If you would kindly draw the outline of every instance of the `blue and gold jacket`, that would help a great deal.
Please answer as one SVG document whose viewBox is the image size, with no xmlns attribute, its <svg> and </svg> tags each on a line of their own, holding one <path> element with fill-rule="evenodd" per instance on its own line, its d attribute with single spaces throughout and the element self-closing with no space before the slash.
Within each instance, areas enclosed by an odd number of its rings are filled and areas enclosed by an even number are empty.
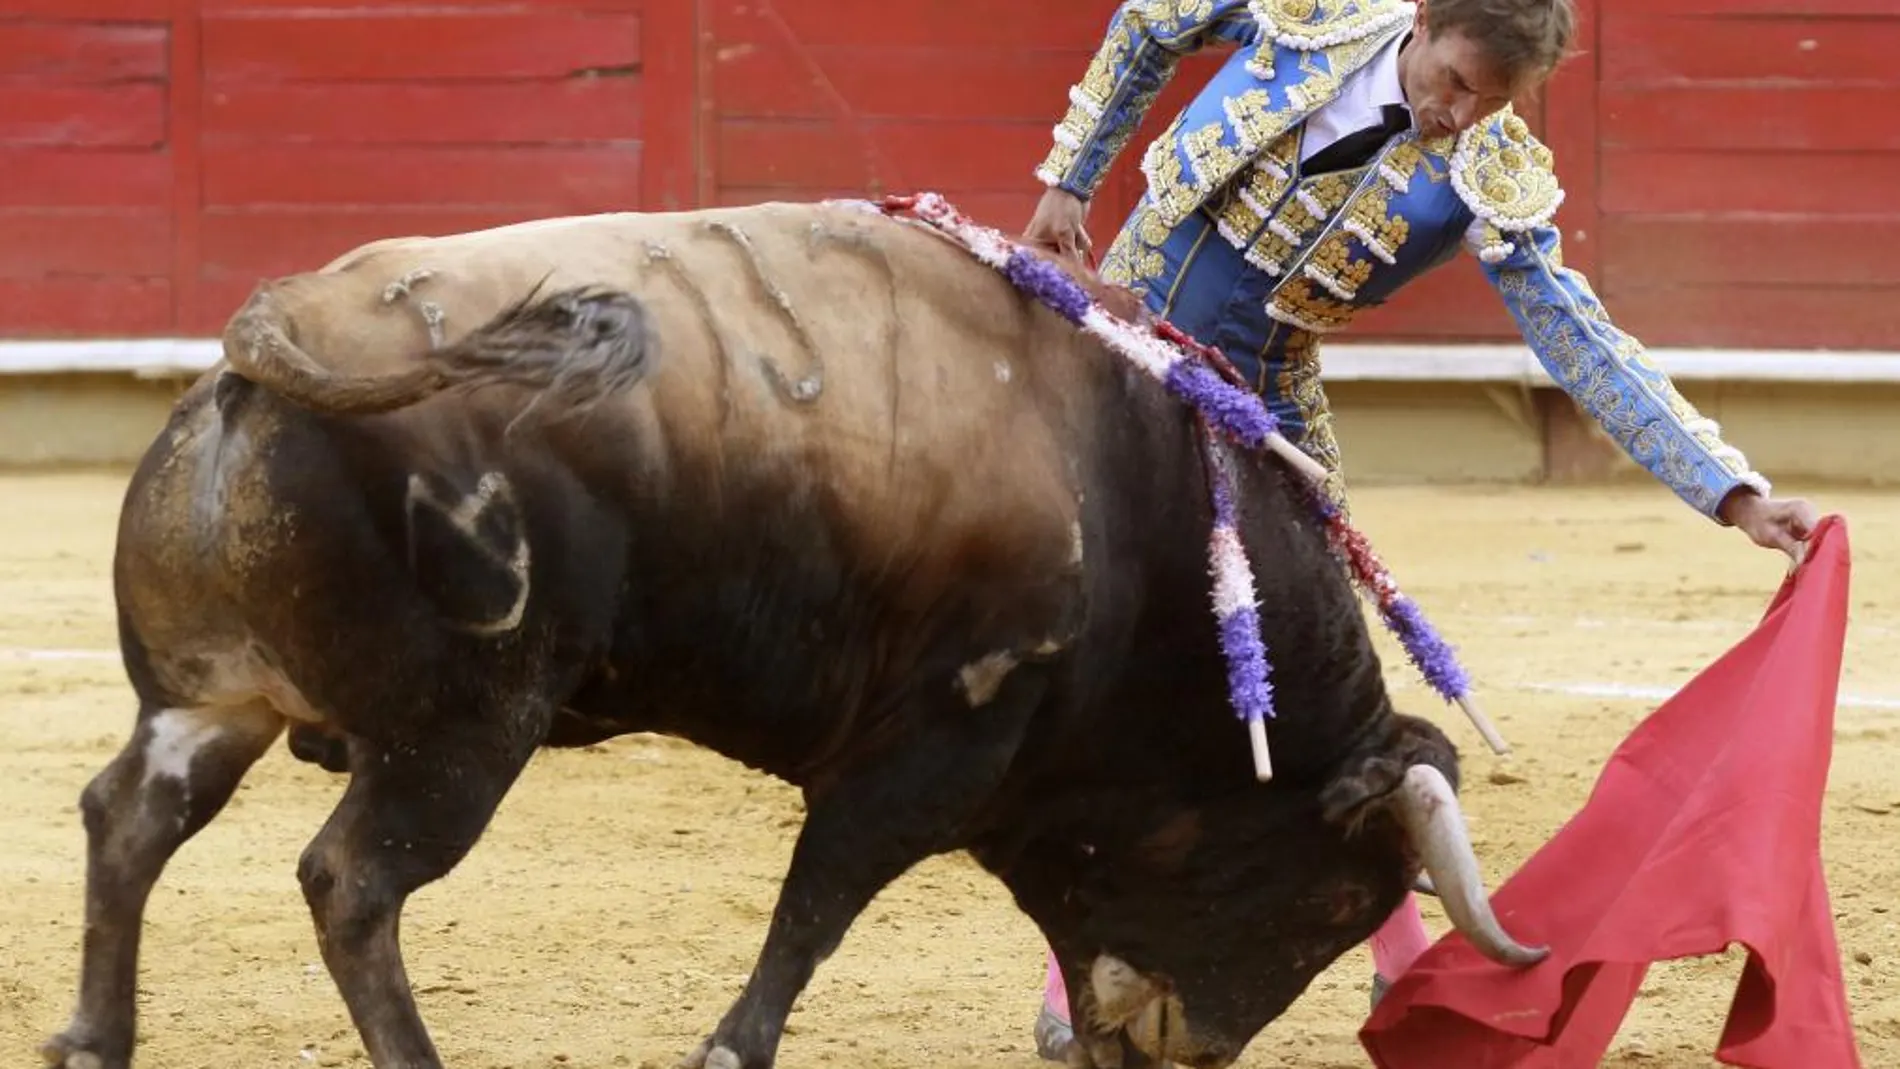
<svg viewBox="0 0 1900 1069">
<path fill-rule="evenodd" d="M 1089 200 L 1182 57 L 1213 43 L 1236 45 L 1235 53 L 1142 155 L 1146 192 L 1103 261 L 1108 281 L 1141 288 L 1167 271 L 1159 249 L 1182 222 L 1203 212 L 1249 263 L 1274 278 L 1266 313 L 1287 327 L 1267 363 L 1280 367 L 1279 388 L 1306 408 L 1325 407 L 1319 383 L 1318 340 L 1469 246 L 1544 368 L 1638 462 L 1698 511 L 1712 517 L 1725 495 L 1740 484 L 1768 493 L 1768 483 L 1675 388 L 1638 340 L 1614 326 L 1584 276 L 1563 266 L 1559 229 L 1551 222 L 1563 198 L 1550 153 L 1508 107 L 1454 138 L 1421 142 L 1414 131 L 1392 141 L 1364 167 L 1317 176 L 1299 174 L 1306 118 L 1339 94 L 1343 82 L 1414 22 L 1416 5 L 1398 0 L 1125 0 L 1113 15 L 1105 40 L 1076 86 L 1037 177 Z M 1335 469 L 1339 455 L 1324 414 L 1310 422 L 1308 448 Z"/>
</svg>

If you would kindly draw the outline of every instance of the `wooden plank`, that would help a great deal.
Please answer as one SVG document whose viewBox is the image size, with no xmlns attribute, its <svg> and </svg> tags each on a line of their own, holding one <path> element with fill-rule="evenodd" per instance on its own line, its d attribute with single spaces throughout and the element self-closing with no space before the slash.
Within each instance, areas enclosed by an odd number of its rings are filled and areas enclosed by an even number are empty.
<svg viewBox="0 0 1900 1069">
<path fill-rule="evenodd" d="M 352 148 L 207 146 L 204 155 L 204 203 L 206 207 L 250 205 L 412 205 L 511 208 L 563 205 L 574 211 L 625 209 L 638 197 L 641 153 L 638 144 L 581 148 L 530 148 L 482 149 L 403 147 Z"/>
<path fill-rule="evenodd" d="M 157 147 L 165 142 L 165 86 L 157 84 L 132 83 L 109 87 L 42 87 L 32 85 L 0 88 L 0 145 L 42 145 L 75 148 L 121 147 Z"/>
<path fill-rule="evenodd" d="M 596 70 L 637 71 L 642 58 L 638 17 L 551 12 L 481 15 L 444 12 L 430 15 L 251 18 L 206 18 L 204 25 L 204 67 L 207 79 L 215 85 L 234 80 L 384 80 L 562 78 Z"/>
<path fill-rule="evenodd" d="M 1680 16 L 1712 16 L 1736 19 L 1783 17 L 1882 21 L 1900 17 L 1892 0 L 1599 0 L 1606 15 L 1617 16 L 1646 11 L 1659 15 Z"/>
<path fill-rule="evenodd" d="M 203 262 L 193 266 L 197 305 L 193 318 L 183 321 L 179 329 L 192 334 L 216 336 L 261 280 L 317 269 L 339 255 L 375 239 L 413 235 L 443 235 L 571 213 L 569 206 L 549 204 L 502 209 L 438 209 L 424 205 L 332 210 L 300 206 L 285 210 L 248 210 L 214 209 L 203 214 Z"/>
<path fill-rule="evenodd" d="M 209 144 L 309 143 L 324 144 L 517 144 L 628 140 L 641 137 L 643 82 L 638 76 L 571 80 L 488 83 L 404 83 L 400 82 L 237 84 L 211 94 L 204 109 L 203 134 Z"/>
<path fill-rule="evenodd" d="M 1900 187 L 1900 153 L 1823 154 L 1819 153 L 1787 154 L 1641 151 L 1605 149 L 1602 159 L 1601 207 L 1606 214 L 1715 214 L 1748 212 L 1834 216 L 1885 214 L 1893 209 L 1893 190 Z"/>
<path fill-rule="evenodd" d="M 695 162 L 695 201 L 702 205 L 714 203 L 718 181 L 719 158 L 716 147 L 718 107 L 715 87 L 716 37 L 712 27 L 721 7 L 734 0 L 688 0 L 692 6 L 696 32 L 695 45 L 691 53 L 695 91 L 693 106 Z"/>
<path fill-rule="evenodd" d="M 198 296 L 195 318 L 180 324 L 179 331 L 189 336 L 216 337 L 220 336 L 231 318 L 252 295 L 260 279 L 234 275 L 201 277 L 195 280 Z"/>
<path fill-rule="evenodd" d="M 20 206 L 49 207 L 166 207 L 171 191 L 171 165 L 162 153 L 126 151 L 73 151 L 48 148 L 0 149 L 0 208 Z"/>
<path fill-rule="evenodd" d="M 692 208 L 701 203 L 697 181 L 707 159 L 702 129 L 702 92 L 711 88 L 698 77 L 702 51 L 700 3 L 677 0 L 651 4 L 643 14 L 643 147 L 639 207 L 651 211 L 672 211 Z"/>
<path fill-rule="evenodd" d="M 23 336 L 146 335 L 165 332 L 171 324 L 172 306 L 169 281 L 163 278 L 61 276 L 41 279 L 0 279 L 0 335 Z"/>
<path fill-rule="evenodd" d="M 140 20 L 163 24 L 170 16 L 173 0 L 7 0 L 5 14 L 8 19 L 57 19 L 77 22 L 82 21 Z"/>
<path fill-rule="evenodd" d="M 1701 86 L 1634 89 L 1606 84 L 1602 91 L 1604 149 L 1713 150 L 1779 152 L 1819 151 L 1829 152 L 1900 151 L 1900 83 L 1892 87 L 1822 87 L 1736 88 Z"/>
<path fill-rule="evenodd" d="M 163 80 L 167 73 L 167 32 L 165 26 L 131 23 L 55 22 L 0 22 L 0 80 L 16 80 L 39 87 L 93 85 L 145 80 Z"/>
<path fill-rule="evenodd" d="M 202 126 L 205 95 L 202 63 L 203 23 L 197 0 L 174 0 L 171 63 L 174 74 L 170 88 L 172 188 L 171 210 L 176 224 L 171 275 L 173 304 L 173 328 L 196 321 L 200 297 L 196 266 L 200 255 L 203 172 Z"/>
<path fill-rule="evenodd" d="M 1544 97 L 1544 124 L 1537 134 L 1554 155 L 1555 167 L 1566 197 L 1554 221 L 1562 234 L 1565 263 L 1589 277 L 1601 268 L 1599 233 L 1602 222 L 1600 199 L 1600 163 L 1602 127 L 1601 101 L 1603 51 L 1601 44 L 1605 24 L 1597 2 L 1584 2 L 1578 6 L 1579 23 L 1573 46 L 1583 54 L 1560 66 L 1548 83 Z"/>
<path fill-rule="evenodd" d="M 715 156 L 721 185 L 743 187 L 856 189 L 869 193 L 935 189 L 945 191 L 1034 189 L 1030 168 L 1048 149 L 1049 125 L 970 122 L 915 123 L 867 121 L 847 123 L 765 122 L 721 119 L 716 126 Z"/>
<path fill-rule="evenodd" d="M 1038 188 L 1017 192 L 972 192 L 955 196 L 952 200 L 958 209 L 979 224 L 995 228 L 1010 236 L 1018 235 L 1028 223 L 1039 195 Z M 863 198 L 863 191 L 846 188 L 807 187 L 802 188 L 720 187 L 715 203 L 721 206 L 746 205 L 770 202 L 809 202 L 837 198 Z"/>
<path fill-rule="evenodd" d="M 47 211 L 17 210 L 0 211 L 0 277 L 31 278 L 60 274 L 165 276 L 170 273 L 172 254 L 172 223 L 169 213 L 158 211 Z"/>
<path fill-rule="evenodd" d="M 1067 91 L 1089 62 L 1087 52 L 980 52 L 927 49 L 870 51 L 836 46 L 817 46 L 804 49 L 764 46 L 741 51 L 725 46 L 715 70 L 720 115 L 730 118 L 830 118 L 841 117 L 952 120 L 997 119 L 1039 121 L 1053 127 L 1068 106 Z"/>
<path fill-rule="evenodd" d="M 1707 287 L 1647 289 L 1605 301 L 1620 327 L 1652 346 L 1800 349 L 1854 349 L 1893 350 L 1895 342 L 1895 308 L 1900 306 L 1900 287 Z"/>
<path fill-rule="evenodd" d="M 446 3 L 439 0 L 199 0 L 199 7 L 205 15 L 219 18 L 285 16 L 309 17 L 426 15 L 450 12 L 515 14 L 526 11 L 637 13 L 677 0 L 450 0 Z"/>
<path fill-rule="evenodd" d="M 1900 286 L 1900 259 L 1891 251 L 1900 245 L 1900 212 L 1884 217 L 1853 219 L 1764 218 L 1757 217 L 1677 218 L 1612 217 L 1603 230 L 1603 251 L 1609 265 L 1601 283 L 1605 296 L 1619 298 L 1651 287 L 1709 285 Z M 1896 330 L 1900 332 L 1900 312 L 1893 313 Z"/>
<path fill-rule="evenodd" d="M 779 41 L 792 46 L 847 46 L 880 49 L 989 49 L 1009 51 L 1095 49 L 1100 45 L 1116 6 L 1111 2 L 1025 4 L 1017 0 L 961 0 L 955 3 L 929 2 L 894 5 L 888 0 L 828 0 L 799 3 L 760 3 L 755 0 L 717 0 L 711 6 L 710 32 L 720 48 L 743 42 Z"/>
<path fill-rule="evenodd" d="M 1900 52 L 1900 20 L 1827 20 L 1789 16 L 1734 19 L 1659 16 L 1645 8 L 1621 12 L 1604 20 L 1603 43 L 1596 53 L 1606 86 L 1632 90 L 1662 84 L 1715 81 L 1745 84 L 1755 82 L 1900 86 L 1900 66 L 1892 61 Z"/>
<path fill-rule="evenodd" d="M 195 269 L 207 280 L 238 278 L 249 283 L 262 278 L 314 270 L 341 254 L 375 239 L 416 235 L 445 235 L 492 227 L 562 213 L 557 206 L 541 208 L 470 210 L 432 210 L 422 207 L 378 207 L 361 210 L 295 209 L 250 211 L 224 209 L 205 212 L 202 221 L 202 256 Z"/>
</svg>

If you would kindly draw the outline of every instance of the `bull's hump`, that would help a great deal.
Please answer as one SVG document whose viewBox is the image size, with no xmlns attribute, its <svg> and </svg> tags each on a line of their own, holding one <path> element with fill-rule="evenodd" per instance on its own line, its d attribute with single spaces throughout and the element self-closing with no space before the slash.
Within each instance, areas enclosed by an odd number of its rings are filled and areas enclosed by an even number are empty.
<svg viewBox="0 0 1900 1069">
<path fill-rule="evenodd" d="M 962 250 L 916 227 L 845 208 L 766 204 L 755 208 L 653 218 L 642 249 L 659 251 L 639 293 L 660 326 L 662 410 L 669 434 L 724 458 L 761 458 L 796 490 L 814 488 L 836 503 L 867 552 L 1020 561 L 1013 567 L 1061 568 L 1071 556 L 1079 507 L 1068 459 L 1077 446 L 1060 436 L 1074 424 L 1073 353 L 1049 317 L 1034 316 L 1003 279 Z"/>
<path fill-rule="evenodd" d="M 658 433 L 672 469 L 716 469 L 718 482 L 746 476 L 731 464 L 765 467 L 787 494 L 816 491 L 837 504 L 838 522 L 870 552 L 1020 559 L 1029 567 L 1061 567 L 1071 555 L 1079 509 L 1069 469 L 1083 377 L 1070 328 L 1026 304 L 996 273 L 933 232 L 862 210 L 826 205 L 778 203 L 692 212 L 604 214 L 534 221 L 444 237 L 394 239 L 366 246 L 284 287 L 299 341 L 316 360 L 343 374 L 401 373 L 425 348 L 458 338 L 536 290 L 591 283 L 631 292 L 644 304 L 655 336 L 654 372 L 640 390 L 588 417 L 638 422 L 645 441 Z"/>
</svg>

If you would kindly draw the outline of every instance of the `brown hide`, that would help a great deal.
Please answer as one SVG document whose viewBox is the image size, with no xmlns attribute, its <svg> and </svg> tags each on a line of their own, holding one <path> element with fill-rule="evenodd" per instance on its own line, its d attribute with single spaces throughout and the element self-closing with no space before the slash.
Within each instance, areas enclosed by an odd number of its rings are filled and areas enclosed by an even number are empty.
<svg viewBox="0 0 1900 1069">
<path fill-rule="evenodd" d="M 614 214 L 545 220 L 452 236 L 389 239 L 363 246 L 315 272 L 268 284 L 227 333 L 227 354 L 234 368 L 311 407 L 351 408 L 345 387 L 412 376 L 429 350 L 455 341 L 534 293 L 594 284 L 632 293 L 647 311 L 657 352 L 641 386 L 587 414 L 588 427 L 610 420 L 638 433 L 648 470 L 686 480 L 717 519 L 727 479 L 755 477 L 727 465 L 771 466 L 834 502 L 863 554 L 916 572 L 920 598 L 934 597 L 930 582 L 993 572 L 1043 576 L 1075 566 L 1078 504 L 1067 446 L 1086 442 L 1092 429 L 1077 426 L 1102 370 L 1078 362 L 1112 359 L 1050 313 L 1025 301 L 998 275 L 932 231 L 845 206 L 770 204 L 678 214 Z M 292 383 L 275 353 L 250 329 L 260 317 L 279 328 L 318 374 Z M 518 412 L 534 398 L 522 389 L 498 387 L 474 395 L 474 403 Z M 433 388 L 396 389 L 405 403 Z"/>
<path fill-rule="evenodd" d="M 226 363 L 191 389 L 129 487 L 114 570 L 126 667 L 141 702 L 134 737 L 87 788 L 88 936 L 74 1024 L 46 1045 L 49 1065 L 125 1069 L 133 1045 L 137 948 L 145 898 L 170 852 L 215 815 L 287 721 L 338 737 L 351 784 L 297 866 L 325 962 L 378 1069 L 442 1065 L 412 1000 L 395 933 L 406 896 L 455 867 L 536 748 L 637 731 L 673 733 L 804 786 L 807 812 L 759 963 L 733 1007 L 684 1065 L 770 1069 L 785 1019 L 814 969 L 880 889 L 926 855 L 969 848 L 1048 935 L 1078 996 L 1080 1036 L 1093 1065 L 1147 1066 L 1128 1048 L 1220 1066 L 1391 910 L 1417 866 L 1402 830 L 1376 811 L 1411 765 L 1456 779 L 1455 754 L 1436 728 L 1394 719 L 1358 603 L 1275 460 L 1242 460 L 1240 527 L 1261 570 L 1262 631 L 1274 659 L 1276 781 L 1253 780 L 1206 606 L 1207 491 L 1187 409 L 935 231 L 849 207 L 779 204 L 670 215 L 612 214 L 365 245 L 320 270 L 264 285 L 226 329 Z M 1101 992 L 1084 975 L 1098 963 L 1130 982 Z"/>
</svg>

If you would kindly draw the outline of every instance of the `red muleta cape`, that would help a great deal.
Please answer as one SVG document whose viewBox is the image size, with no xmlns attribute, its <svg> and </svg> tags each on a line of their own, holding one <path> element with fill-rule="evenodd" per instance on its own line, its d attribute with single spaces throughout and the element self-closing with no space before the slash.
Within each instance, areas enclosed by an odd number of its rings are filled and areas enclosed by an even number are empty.
<svg viewBox="0 0 1900 1069">
<path fill-rule="evenodd" d="M 1651 962 L 1720 953 L 1732 942 L 1747 947 L 1748 956 L 1715 1054 L 1723 1063 L 1755 1069 L 1860 1069 L 1818 842 L 1846 624 L 1850 561 L 1845 522 L 1829 515 L 1810 538 L 1806 559 L 1782 585 L 1757 628 L 1644 720 L 1613 754 L 1584 808 L 1495 893 L 1494 905 L 1506 928 L 1521 942 L 1551 946 L 1550 958 L 1527 970 L 1487 962 L 1454 930 L 1393 984 L 1359 1034 L 1379 1069 L 1593 1069 L 1606 1053 Z"/>
</svg>

